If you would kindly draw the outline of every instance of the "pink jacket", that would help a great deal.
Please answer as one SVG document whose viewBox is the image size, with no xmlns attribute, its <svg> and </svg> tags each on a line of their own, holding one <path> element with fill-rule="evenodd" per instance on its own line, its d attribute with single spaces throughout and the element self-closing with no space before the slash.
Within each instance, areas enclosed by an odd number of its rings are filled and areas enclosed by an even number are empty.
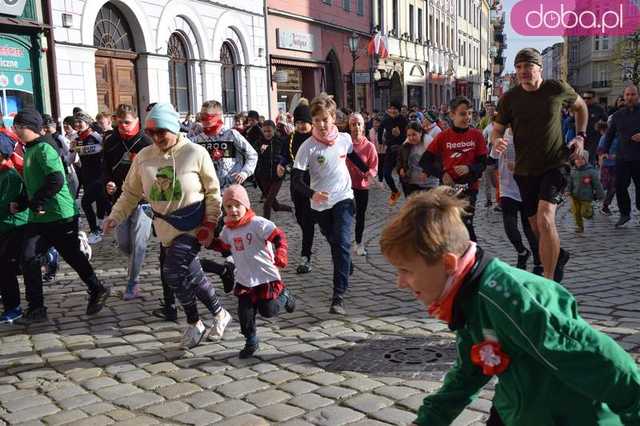
<svg viewBox="0 0 640 426">
<path fill-rule="evenodd" d="M 363 162 L 369 166 L 369 173 L 363 173 L 353 164 L 347 158 L 347 166 L 351 176 L 352 184 L 352 189 L 368 189 L 369 186 L 368 175 L 375 177 L 377 176 L 378 164 L 378 155 L 374 144 L 364 137 L 362 137 L 359 142 L 353 139 L 353 149 L 363 161 Z"/>
</svg>

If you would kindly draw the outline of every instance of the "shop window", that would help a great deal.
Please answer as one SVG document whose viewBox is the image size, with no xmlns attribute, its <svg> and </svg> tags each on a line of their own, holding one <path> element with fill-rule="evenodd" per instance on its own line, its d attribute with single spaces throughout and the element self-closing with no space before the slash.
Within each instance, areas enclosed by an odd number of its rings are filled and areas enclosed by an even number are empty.
<svg viewBox="0 0 640 426">
<path fill-rule="evenodd" d="M 237 79 L 238 69 L 231 45 L 227 41 L 222 45 L 220 57 L 222 65 L 222 99 L 223 111 L 228 114 L 235 114 L 237 111 L 237 101 L 238 97 L 237 90 Z"/>
<path fill-rule="evenodd" d="M 178 33 L 173 33 L 169 39 L 168 54 L 170 58 L 169 63 L 169 81 L 171 102 L 178 112 L 185 113 L 191 111 L 190 104 L 190 99 L 188 57 L 185 42 L 182 36 Z"/>
</svg>

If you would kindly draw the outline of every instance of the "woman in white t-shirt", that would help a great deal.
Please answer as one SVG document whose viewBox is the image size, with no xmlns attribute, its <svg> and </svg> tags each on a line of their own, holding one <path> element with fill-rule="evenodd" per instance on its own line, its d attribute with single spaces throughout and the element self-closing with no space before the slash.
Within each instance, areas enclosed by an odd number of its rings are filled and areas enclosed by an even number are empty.
<svg viewBox="0 0 640 426">
<path fill-rule="evenodd" d="M 347 157 L 362 173 L 367 173 L 370 169 L 353 150 L 351 136 L 346 133 L 340 133 L 335 124 L 337 107 L 331 96 L 322 93 L 311 101 L 310 108 L 313 128 L 311 137 L 300 146 L 293 165 L 292 179 L 295 190 L 311 199 L 311 208 L 316 222 L 320 227 L 322 233 L 330 244 L 334 269 L 333 274 L 333 295 L 330 313 L 345 315 L 344 296 L 348 288 L 348 280 L 352 269 L 351 256 L 352 227 L 354 215 L 354 195 L 352 190 L 351 179 L 346 163 Z M 304 182 L 304 173 L 308 169 L 310 177 L 310 186 Z"/>
</svg>

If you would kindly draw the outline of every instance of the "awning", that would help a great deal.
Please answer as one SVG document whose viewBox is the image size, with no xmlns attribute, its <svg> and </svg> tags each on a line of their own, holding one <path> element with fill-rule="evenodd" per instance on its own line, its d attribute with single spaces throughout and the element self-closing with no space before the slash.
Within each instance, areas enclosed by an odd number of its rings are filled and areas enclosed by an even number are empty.
<svg viewBox="0 0 640 426">
<path fill-rule="evenodd" d="M 317 68 L 323 68 L 328 63 L 325 61 L 309 61 L 301 59 L 299 60 L 291 58 L 276 57 L 272 55 L 271 58 L 271 65 L 290 66 L 296 67 Z"/>
</svg>

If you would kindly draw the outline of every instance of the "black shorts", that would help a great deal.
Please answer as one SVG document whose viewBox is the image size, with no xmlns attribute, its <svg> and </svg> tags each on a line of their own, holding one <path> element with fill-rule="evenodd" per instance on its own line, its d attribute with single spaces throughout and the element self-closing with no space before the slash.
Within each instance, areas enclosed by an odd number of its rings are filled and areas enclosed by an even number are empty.
<svg viewBox="0 0 640 426">
<path fill-rule="evenodd" d="M 559 204 L 562 200 L 563 193 L 568 183 L 568 178 L 570 170 L 568 166 L 563 166 L 558 168 L 548 170 L 544 174 L 537 176 L 532 176 L 514 175 L 514 179 L 518 185 L 522 201 L 524 213 L 529 217 L 535 216 L 537 212 L 538 204 L 540 200 L 555 204 Z"/>
</svg>

